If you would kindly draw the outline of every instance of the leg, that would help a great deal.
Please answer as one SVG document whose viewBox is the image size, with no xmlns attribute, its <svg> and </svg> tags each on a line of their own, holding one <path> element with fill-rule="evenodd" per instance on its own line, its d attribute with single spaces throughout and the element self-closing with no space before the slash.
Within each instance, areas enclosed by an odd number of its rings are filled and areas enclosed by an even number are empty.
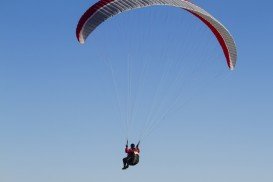
<svg viewBox="0 0 273 182">
<path fill-rule="evenodd" d="M 123 158 L 123 165 L 126 166 L 127 164 L 127 158 Z"/>
<path fill-rule="evenodd" d="M 123 159 L 123 163 L 124 167 L 122 168 L 123 170 L 128 168 L 129 167 L 128 162 L 128 157 L 124 158 Z"/>
</svg>

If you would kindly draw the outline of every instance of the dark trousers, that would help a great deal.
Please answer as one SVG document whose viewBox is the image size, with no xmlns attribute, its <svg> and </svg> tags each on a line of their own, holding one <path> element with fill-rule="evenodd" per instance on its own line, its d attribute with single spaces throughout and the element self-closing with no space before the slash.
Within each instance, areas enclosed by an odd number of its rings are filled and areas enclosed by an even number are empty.
<svg viewBox="0 0 273 182">
<path fill-rule="evenodd" d="M 129 167 L 129 165 L 135 166 L 134 165 L 138 164 L 139 160 L 139 155 L 128 155 L 127 157 L 123 158 L 123 161 L 124 167 Z"/>
<path fill-rule="evenodd" d="M 129 162 L 131 158 L 132 157 L 128 156 L 124 158 L 123 159 L 123 163 L 124 167 L 128 166 L 127 167 L 129 166 Z"/>
</svg>

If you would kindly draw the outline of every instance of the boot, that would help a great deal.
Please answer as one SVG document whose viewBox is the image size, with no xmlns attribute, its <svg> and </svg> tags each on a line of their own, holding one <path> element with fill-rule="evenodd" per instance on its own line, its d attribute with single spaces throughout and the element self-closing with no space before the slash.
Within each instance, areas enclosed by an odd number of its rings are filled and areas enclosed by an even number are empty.
<svg viewBox="0 0 273 182">
<path fill-rule="evenodd" d="M 121 169 L 123 170 L 127 169 L 129 166 L 130 165 L 126 165 Z"/>
</svg>

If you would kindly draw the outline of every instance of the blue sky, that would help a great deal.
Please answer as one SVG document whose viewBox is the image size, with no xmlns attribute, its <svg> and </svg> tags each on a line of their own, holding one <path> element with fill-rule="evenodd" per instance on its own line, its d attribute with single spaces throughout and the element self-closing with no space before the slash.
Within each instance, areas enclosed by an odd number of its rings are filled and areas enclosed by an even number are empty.
<svg viewBox="0 0 273 182">
<path fill-rule="evenodd" d="M 273 14 L 271 1 L 256 2 L 220 1 L 194 1 L 199 5 L 215 16 L 228 28 L 235 38 L 238 49 L 238 63 L 234 72 L 228 72 L 221 52 L 215 39 L 197 19 L 178 9 L 162 7 L 136 11 L 115 17 L 95 31 L 84 46 L 76 42 L 75 31 L 78 20 L 83 13 L 94 1 L 15 1 L 2 1 L 0 8 L 0 19 L 2 24 L 0 34 L 0 182 L 65 181 L 148 181 L 155 180 L 161 182 L 169 180 L 190 182 L 265 181 L 273 181 L 273 75 L 272 70 L 273 66 L 272 37 L 273 27 L 271 18 Z M 182 55 L 187 60 L 204 56 L 204 60 L 219 59 L 209 68 L 199 70 L 194 75 L 199 77 L 195 84 L 184 91 L 185 97 L 192 96 L 190 102 L 182 98 L 181 103 L 187 103 L 183 109 L 168 115 L 142 144 L 141 164 L 126 171 L 121 171 L 121 162 L 125 140 L 124 125 L 118 114 L 125 114 L 126 110 L 126 67 L 124 63 L 129 60 L 138 66 L 138 61 L 157 59 L 161 63 L 166 59 L 179 61 Z M 151 69 L 142 90 L 142 96 L 139 100 L 135 126 L 142 122 L 141 118 L 146 109 L 145 102 L 159 104 L 166 85 L 159 91 L 159 95 L 153 99 L 153 85 L 148 86 L 164 67 L 162 63 L 157 69 Z M 105 60 L 110 60 L 115 71 L 121 108 L 119 112 L 112 76 Z M 221 68 L 221 78 L 212 79 L 213 75 L 202 75 Z M 152 50 L 149 43 L 142 44 L 147 38 L 159 43 Z M 203 82 L 202 77 L 208 78 L 209 86 L 199 87 Z M 140 67 L 132 67 L 132 73 L 139 74 Z M 195 63 L 189 61 L 182 64 L 186 67 Z M 132 135 L 133 140 L 138 137 L 135 130 Z M 188 83 L 193 79 L 182 79 Z M 136 80 L 131 87 L 137 87 Z M 170 78 L 178 72 L 173 71 Z M 181 31 L 181 38 L 176 36 Z M 179 90 L 171 90 L 177 94 Z M 187 50 L 194 50 L 190 54 Z"/>
</svg>

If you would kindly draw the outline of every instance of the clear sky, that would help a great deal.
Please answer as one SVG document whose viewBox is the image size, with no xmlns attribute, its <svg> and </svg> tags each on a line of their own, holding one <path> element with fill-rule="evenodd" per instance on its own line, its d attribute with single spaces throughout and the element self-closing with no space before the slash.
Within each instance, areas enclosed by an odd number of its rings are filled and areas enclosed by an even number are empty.
<svg viewBox="0 0 273 182">
<path fill-rule="evenodd" d="M 75 36 L 75 29 L 79 18 L 88 7 L 96 1 L 90 0 L 66 1 L 2 0 L 0 9 L 0 182 L 40 182 L 119 181 L 156 181 L 160 182 L 171 181 L 198 182 L 254 182 L 258 181 L 269 182 L 273 181 L 273 58 L 272 43 L 273 39 L 272 8 L 273 4 L 270 0 L 260 1 L 194 1 L 221 21 L 230 31 L 234 37 L 238 48 L 238 63 L 234 72 L 228 72 L 221 50 L 214 37 L 197 19 L 178 9 L 160 7 L 136 11 L 115 17 L 98 28 L 84 46 L 78 43 Z M 136 102 L 138 106 L 134 114 L 136 126 L 141 123 L 150 103 L 156 107 L 161 103 L 168 80 L 175 77 L 180 69 L 173 69 L 157 93 L 151 89 L 161 69 L 165 68 L 164 60 L 187 60 L 182 66 L 186 71 L 197 57 L 201 57 L 205 60 L 220 59 L 204 70 L 200 69 L 192 74 L 199 77 L 195 84 L 181 94 L 183 99 L 178 101 L 177 108 L 186 103 L 184 108 L 170 114 L 160 122 L 158 127 L 141 144 L 141 161 L 139 165 L 126 171 L 121 170 L 121 162 L 126 136 L 123 123 L 120 118 L 126 116 L 126 95 L 128 63 L 132 75 L 141 75 L 141 64 L 149 59 L 151 68 L 145 76 L 142 86 L 142 92 Z M 211 78 L 204 82 L 209 76 L 210 70 L 221 70 L 221 78 Z M 136 94 L 137 80 L 132 76 L 131 95 Z M 154 113 L 159 112 L 155 118 L 171 104 L 167 101 Z M 114 82 L 109 68 L 109 61 L 115 72 Z M 183 81 L 189 83 L 196 78 L 183 77 Z M 179 89 L 170 88 L 170 92 L 179 93 Z M 132 132 L 132 139 L 137 139 L 137 132 Z M 117 83 L 117 95 L 114 88 Z M 191 99 L 187 102 L 188 94 Z"/>
</svg>

